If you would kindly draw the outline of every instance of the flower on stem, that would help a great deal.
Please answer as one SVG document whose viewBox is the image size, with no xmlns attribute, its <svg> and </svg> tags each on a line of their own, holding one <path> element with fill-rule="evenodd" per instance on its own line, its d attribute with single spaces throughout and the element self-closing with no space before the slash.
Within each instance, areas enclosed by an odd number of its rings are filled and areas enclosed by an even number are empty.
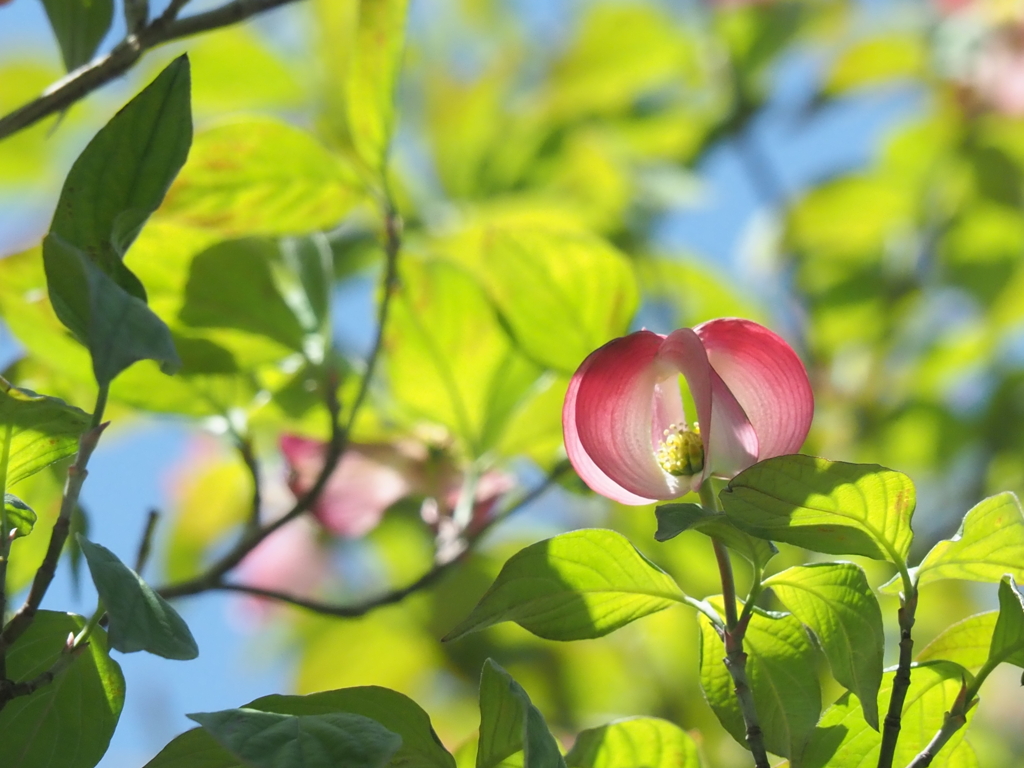
<svg viewBox="0 0 1024 768">
<path fill-rule="evenodd" d="M 805 440 L 813 414 L 813 398 L 805 367 L 790 346 L 776 334 L 753 321 L 731 318 L 710 321 L 694 328 L 679 329 L 666 336 L 644 330 L 610 341 L 587 357 L 570 382 L 563 409 L 563 433 L 568 458 L 582 479 L 595 491 L 621 503 L 636 505 L 676 498 L 698 488 L 711 475 L 729 477 L 763 459 L 797 451 Z M 677 377 L 684 379 L 694 400 L 696 423 L 687 422 Z"/>
</svg>

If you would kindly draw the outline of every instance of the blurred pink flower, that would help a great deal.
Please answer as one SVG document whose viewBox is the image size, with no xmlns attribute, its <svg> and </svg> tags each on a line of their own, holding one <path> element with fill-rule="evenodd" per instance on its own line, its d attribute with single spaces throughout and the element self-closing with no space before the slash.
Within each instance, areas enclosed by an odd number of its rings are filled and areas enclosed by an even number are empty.
<svg viewBox="0 0 1024 768">
<path fill-rule="evenodd" d="M 393 444 L 351 444 L 333 472 L 312 511 L 326 529 L 335 534 L 349 538 L 361 537 L 377 526 L 385 511 L 398 500 L 414 495 L 426 496 L 422 512 L 424 520 L 437 531 L 441 520 L 449 515 L 457 504 L 463 481 L 462 473 L 442 454 L 432 454 L 424 444 L 413 441 L 400 441 Z M 289 486 L 297 498 L 311 488 L 323 466 L 327 444 L 294 435 L 283 435 L 280 441 L 281 450 L 289 466 Z M 489 515 L 498 498 L 513 486 L 512 477 L 500 472 L 491 471 L 483 474 L 477 483 L 470 532 L 479 519 Z"/>
<path fill-rule="evenodd" d="M 563 409 L 563 432 L 568 457 L 581 478 L 595 491 L 621 503 L 635 505 L 676 498 L 698 488 L 709 475 L 731 476 L 760 460 L 797 451 L 807 436 L 813 413 L 813 396 L 804 366 L 786 342 L 771 331 L 751 321 L 733 318 L 715 320 L 665 336 L 644 330 L 611 341 L 588 356 L 571 379 Z M 682 374 L 696 403 L 696 430 L 689 427 L 677 384 Z"/>
<path fill-rule="evenodd" d="M 976 101 L 1001 113 L 1017 117 L 1024 116 L 1024 24 L 1007 24 L 999 27 L 986 37 L 983 46 L 976 56 L 965 83 Z"/>
<path fill-rule="evenodd" d="M 299 597 L 312 597 L 330 576 L 330 560 L 328 550 L 318 539 L 319 529 L 315 522 L 305 518 L 299 518 L 283 526 L 254 548 L 238 566 L 237 573 L 239 583 L 258 588 L 282 592 Z M 242 602 L 242 613 L 249 618 L 264 619 L 273 608 L 273 602 L 261 597 L 246 596 Z"/>
</svg>

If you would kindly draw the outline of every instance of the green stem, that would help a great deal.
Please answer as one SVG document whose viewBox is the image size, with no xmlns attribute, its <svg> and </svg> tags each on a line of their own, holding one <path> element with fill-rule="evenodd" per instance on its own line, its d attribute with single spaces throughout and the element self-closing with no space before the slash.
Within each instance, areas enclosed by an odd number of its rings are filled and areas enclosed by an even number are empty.
<svg viewBox="0 0 1024 768">
<path fill-rule="evenodd" d="M 73 652 L 87 642 L 88 639 L 99 624 L 106 613 L 105 607 L 102 600 L 98 600 L 97 606 L 93 614 L 82 629 L 74 638 L 70 647 L 69 652 Z"/>
<path fill-rule="evenodd" d="M 752 691 L 746 672 L 747 655 L 743 649 L 743 640 L 753 603 L 749 598 L 744 608 L 742 621 L 737 614 L 737 604 L 735 584 L 729 553 L 725 545 L 719 538 L 711 537 L 719 568 L 726 614 L 726 626 L 721 632 L 726 652 L 724 663 L 733 681 L 734 689 L 745 726 L 745 737 L 754 759 L 755 768 L 769 768 L 769 763 Z M 699 493 L 702 505 L 707 510 L 718 513 L 720 508 L 713 488 L 709 479 L 700 486 Z M 756 590 L 760 586 L 758 577 L 757 587 L 753 588 L 751 594 L 756 597 Z"/>
<path fill-rule="evenodd" d="M 910 576 L 906 564 L 901 561 L 897 564 L 903 581 L 904 591 L 900 597 L 901 604 L 898 614 L 900 634 L 898 666 L 893 682 L 888 710 L 883 723 L 882 739 L 877 768 L 891 768 L 901 728 L 901 717 L 906 697 L 911 681 L 911 668 L 913 657 L 913 646 L 912 629 L 914 625 L 918 598 L 916 586 Z"/>
<path fill-rule="evenodd" d="M 922 752 L 921 751 L 906 768 L 926 768 L 930 766 L 936 756 L 941 749 L 958 730 L 966 724 L 966 715 L 951 711 L 946 713 L 943 724 L 940 729 Z"/>
</svg>

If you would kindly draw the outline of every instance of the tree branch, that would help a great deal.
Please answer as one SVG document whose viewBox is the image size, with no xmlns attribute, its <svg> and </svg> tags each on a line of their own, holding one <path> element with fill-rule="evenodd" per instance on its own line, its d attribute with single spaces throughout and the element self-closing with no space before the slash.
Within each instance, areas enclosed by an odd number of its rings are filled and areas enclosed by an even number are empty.
<svg viewBox="0 0 1024 768">
<path fill-rule="evenodd" d="M 467 545 L 457 556 L 443 562 L 438 562 L 414 581 L 404 587 L 394 589 L 361 602 L 349 604 L 337 604 L 304 598 L 280 591 L 227 582 L 219 582 L 209 589 L 237 592 L 280 601 L 321 615 L 345 618 L 355 618 L 363 616 L 377 608 L 401 602 L 407 597 L 434 584 L 449 570 L 468 556 L 473 544 L 481 538 L 486 531 L 527 506 L 546 492 L 569 468 L 568 462 L 563 462 L 553 468 L 543 483 L 528 492 L 502 513 L 489 519 L 468 537 Z"/>
<path fill-rule="evenodd" d="M 157 509 L 151 509 L 148 514 L 147 520 L 139 546 L 136 558 L 135 566 L 135 570 L 137 574 L 141 575 L 150 555 L 153 536 L 158 522 L 160 514 Z"/>
<path fill-rule="evenodd" d="M 175 16 L 188 0 L 174 0 L 163 15 L 142 27 L 138 34 L 130 34 L 107 54 L 75 70 L 53 84 L 36 99 L 0 118 L 0 139 L 6 138 L 52 114 L 63 111 L 82 98 L 129 70 L 147 50 L 168 42 L 234 24 L 255 15 L 297 1 L 293 0 L 235 0 L 212 10 L 179 19 Z"/>
<path fill-rule="evenodd" d="M 341 425 L 341 406 L 337 399 L 338 382 L 335 375 L 330 375 L 325 390 L 326 405 L 330 416 L 331 434 L 323 466 L 314 483 L 285 515 L 264 525 L 252 528 L 242 536 L 234 547 L 202 575 L 184 582 L 158 587 L 157 592 L 166 598 L 180 597 L 221 588 L 223 576 L 241 562 L 255 547 L 280 528 L 310 510 L 322 492 L 347 447 L 352 429 L 367 395 L 383 346 L 383 341 L 393 295 L 398 283 L 398 264 L 401 247 L 401 220 L 396 211 L 388 204 L 385 214 L 385 263 L 381 286 L 382 294 L 378 310 L 376 335 L 369 354 L 359 389 L 349 410 L 345 425 Z"/>
<path fill-rule="evenodd" d="M 913 642 L 912 635 L 918 598 L 916 587 L 910 582 L 904 595 L 901 595 L 901 606 L 898 613 L 900 630 L 899 657 L 898 665 L 891 692 L 888 710 L 883 723 L 882 739 L 877 766 L 881 768 L 891 768 L 901 728 L 902 711 L 911 680 L 911 669 L 913 657 Z M 909 579 L 905 575 L 905 583 Z"/>
</svg>

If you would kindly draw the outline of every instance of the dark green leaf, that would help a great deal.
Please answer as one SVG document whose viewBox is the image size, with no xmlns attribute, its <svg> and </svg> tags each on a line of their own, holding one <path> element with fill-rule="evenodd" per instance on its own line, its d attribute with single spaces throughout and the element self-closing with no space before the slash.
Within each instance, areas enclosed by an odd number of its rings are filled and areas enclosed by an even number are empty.
<svg viewBox="0 0 1024 768">
<path fill-rule="evenodd" d="M 814 632 L 838 682 L 853 692 L 863 705 L 866 722 L 878 730 L 877 692 L 881 683 L 883 667 L 884 631 L 881 611 L 862 568 L 851 563 L 821 563 L 807 566 L 796 566 L 771 577 L 765 583 L 793 615 Z"/>
<path fill-rule="evenodd" d="M 687 530 L 697 530 L 711 537 L 720 539 L 731 549 L 759 568 L 763 568 L 778 551 L 772 542 L 754 537 L 736 528 L 725 514 L 710 512 L 698 504 L 684 503 L 677 503 L 658 506 L 655 510 L 658 524 L 655 539 L 661 542 L 667 541 Z"/>
<path fill-rule="evenodd" d="M 893 766 L 907 766 L 929 742 L 942 725 L 945 717 L 961 689 L 966 672 L 958 665 L 947 662 L 935 662 L 913 666 L 911 682 L 902 714 L 902 724 Z M 802 768 L 862 768 L 877 764 L 881 737 L 864 719 L 862 708 L 850 693 L 846 693 L 824 713 L 803 755 Z M 966 728 L 960 728 L 942 750 L 933 766 L 952 768 L 977 764 L 968 762 L 973 755 L 963 741 Z M 894 672 L 886 672 L 879 691 L 878 702 L 880 708 L 887 707 L 891 692 Z M 975 710 L 968 712 L 969 721 Z"/>
<path fill-rule="evenodd" d="M 527 693 L 508 673 L 489 658 L 483 666 L 480 688 L 481 723 L 476 768 L 495 768 L 517 753 L 523 753 L 523 768 L 566 768 L 555 738 L 551 734 L 542 715 L 532 703 Z"/>
<path fill-rule="evenodd" d="M 600 637 L 633 621 L 685 601 L 685 596 L 672 578 L 638 552 L 624 536 L 611 530 L 586 529 L 560 535 L 525 548 L 507 561 L 494 583 L 468 617 L 445 637 L 450 640 L 504 621 L 514 621 L 538 636 L 556 640 L 572 640 Z"/>
<path fill-rule="evenodd" d="M 403 768 L 454 768 L 454 760 L 441 743 L 432 726 L 429 716 L 411 699 L 396 691 L 376 686 L 363 686 L 323 692 L 302 696 L 273 695 L 260 698 L 245 706 L 250 709 L 295 715 L 315 715 L 331 713 L 350 713 L 370 718 L 401 737 L 402 745 L 395 754 L 391 764 Z"/>
<path fill-rule="evenodd" d="M 685 731 L 668 721 L 647 717 L 638 717 L 618 721 L 579 733 L 571 751 L 565 757 L 567 768 L 700 768 L 701 764 L 696 743 Z"/>
<path fill-rule="evenodd" d="M 911 519 L 916 501 L 914 486 L 908 476 L 877 465 L 838 462 L 802 455 L 786 455 L 761 462 L 738 474 L 720 495 L 725 513 L 738 528 L 758 537 L 787 543 L 830 554 L 861 555 L 898 564 L 904 563 L 912 540 Z"/>
<path fill-rule="evenodd" d="M 46 766 L 65 768 L 93 768 L 105 753 L 118 721 L 124 700 L 125 684 L 120 668 L 108 655 L 103 630 L 95 629 L 88 645 L 65 671 L 30 695 L 13 699 L 0 712 L 0 738 L 4 768 L 39 768 Z M 69 633 L 78 633 L 86 623 L 81 616 L 40 610 L 29 628 L 13 645 L 7 653 L 7 675 L 18 682 L 31 680 L 49 669 L 64 649 Z"/>
<path fill-rule="evenodd" d="M 0 441 L 6 427 L 12 428 L 10 453 L 6 482 L 7 488 L 58 461 L 77 452 L 79 436 L 89 427 L 89 415 L 57 398 L 40 395 L 28 390 L 15 387 L 0 376 Z"/>
<path fill-rule="evenodd" d="M 26 536 L 31 533 L 36 522 L 37 518 L 35 511 L 19 498 L 13 494 L 5 493 L 4 498 L 4 530 L 16 530 L 16 537 Z"/>
<path fill-rule="evenodd" d="M 78 539 L 100 597 L 109 615 L 109 639 L 111 647 L 124 653 L 143 650 L 165 658 L 185 660 L 198 656 L 198 647 L 186 624 L 170 604 L 157 594 L 132 570 L 126 566 L 109 550 L 80 536 Z"/>
<path fill-rule="evenodd" d="M 243 709 L 300 716 L 346 713 L 368 717 L 402 738 L 402 743 L 388 765 L 394 768 L 454 768 L 454 760 L 440 742 L 426 713 L 411 699 L 393 690 L 374 686 L 366 686 L 317 693 L 305 696 L 273 695 L 260 698 L 246 705 Z M 203 729 L 193 729 L 172 740 L 145 768 L 237 768 L 240 764 Z"/>
<path fill-rule="evenodd" d="M 114 5 L 113 0 L 43 0 L 43 4 L 58 43 L 66 69 L 70 72 L 89 61 L 106 35 L 112 22 Z"/>
<path fill-rule="evenodd" d="M 89 260 L 116 283 L 138 299 L 145 301 L 144 287 L 122 261 L 125 252 L 149 216 L 159 205 L 172 181 L 186 159 L 192 135 L 189 101 L 190 77 L 187 56 L 175 60 L 148 86 L 111 119 L 88 144 L 74 164 L 66 179 L 49 231 L 66 243 L 81 250 Z M 82 304 L 80 297 L 85 288 L 84 282 L 75 285 L 69 296 L 66 286 L 50 286 L 50 297 L 58 316 L 82 339 L 78 329 L 65 318 L 65 301 Z M 48 281 L 55 281 L 58 266 L 51 264 L 44 248 Z"/>
<path fill-rule="evenodd" d="M 802 753 L 821 711 L 821 696 L 817 676 L 813 673 L 816 653 L 801 623 L 789 614 L 770 614 L 755 608 L 744 639 L 744 650 L 747 654 L 746 670 L 768 751 L 797 760 Z M 719 720 L 736 741 L 746 747 L 744 723 L 737 702 L 731 677 L 724 664 L 725 651 L 723 642 L 707 617 L 701 614 L 700 682 L 706 697 Z M 721 612 L 721 597 L 709 601 Z"/>
<path fill-rule="evenodd" d="M 194 328 L 231 328 L 265 336 L 297 351 L 303 350 L 304 332 L 297 318 L 282 296 L 275 281 L 273 265 L 279 257 L 278 247 L 273 241 L 255 238 L 222 242 L 198 254 L 191 263 L 179 320 Z"/>
<path fill-rule="evenodd" d="M 401 738 L 371 719 L 351 713 L 335 713 L 295 716 L 242 708 L 211 713 L 195 713 L 187 716 L 201 725 L 222 746 L 251 768 L 384 768 L 401 745 Z"/>
</svg>

